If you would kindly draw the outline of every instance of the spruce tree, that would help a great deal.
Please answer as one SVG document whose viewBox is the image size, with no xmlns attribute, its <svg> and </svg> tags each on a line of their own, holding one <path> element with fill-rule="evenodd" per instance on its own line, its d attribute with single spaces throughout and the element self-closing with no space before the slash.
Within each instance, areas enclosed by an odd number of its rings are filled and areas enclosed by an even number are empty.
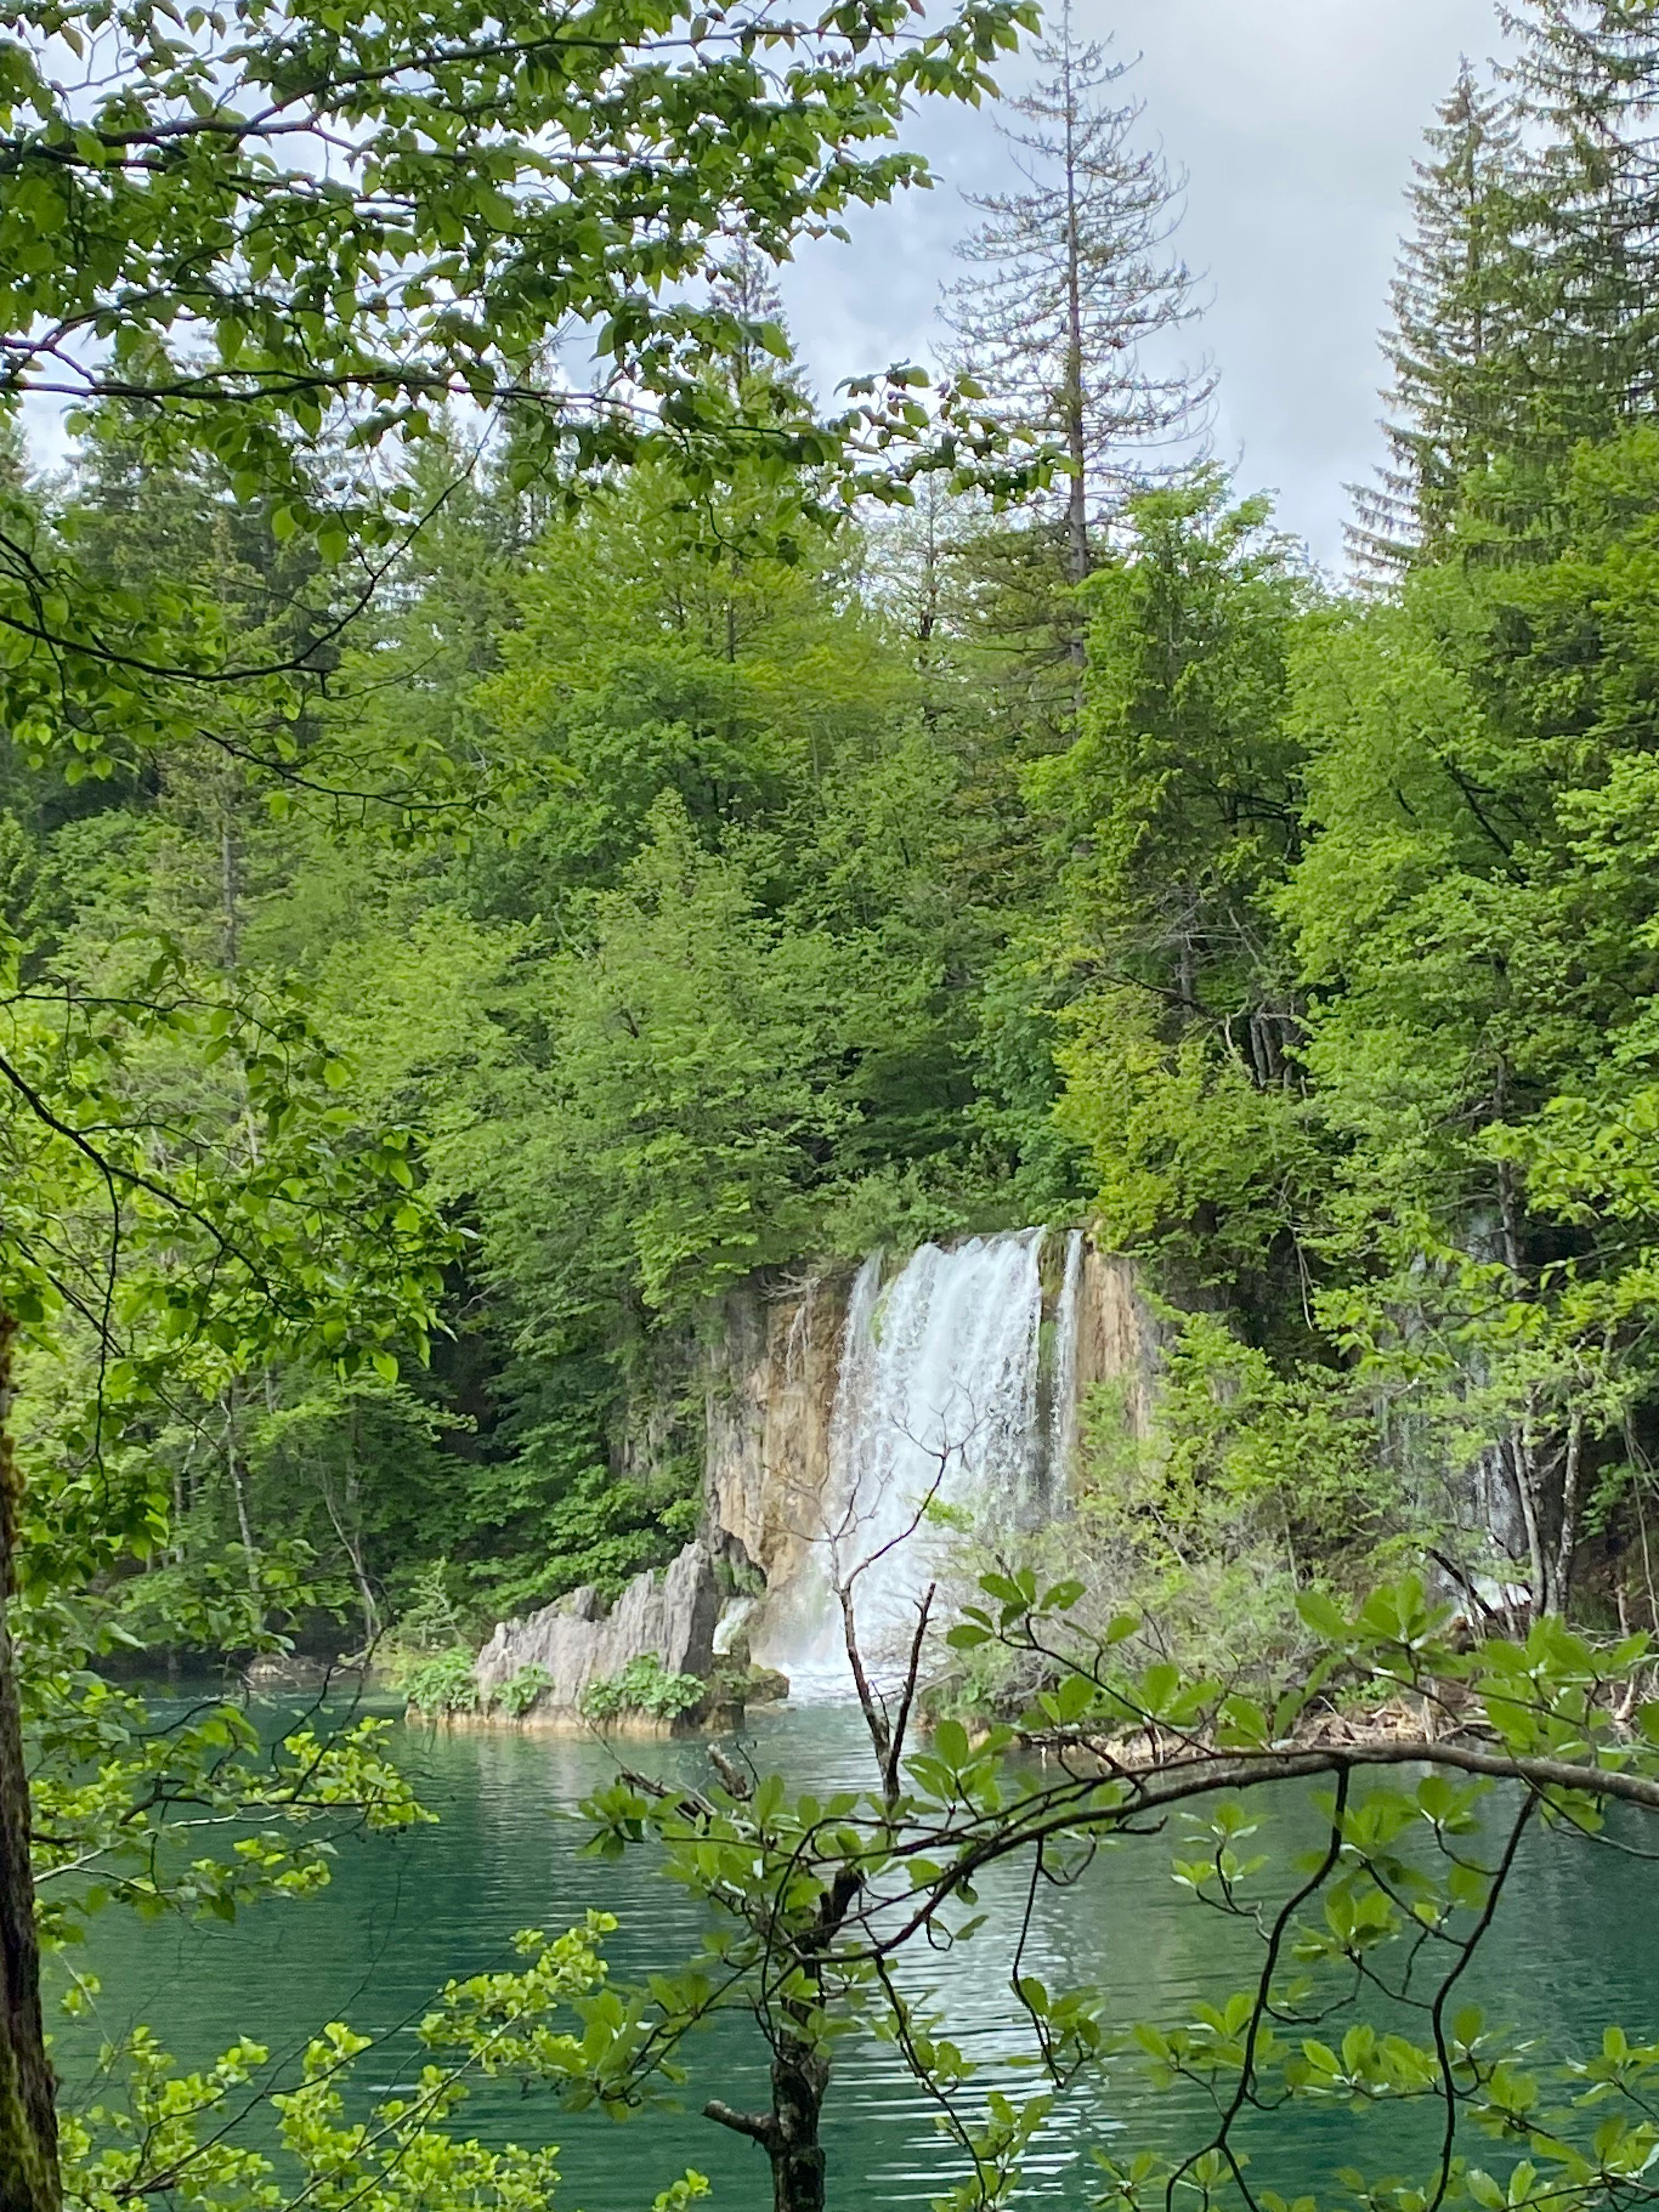
<svg viewBox="0 0 1659 2212">
<path fill-rule="evenodd" d="M 1169 248 L 1178 218 L 1178 188 L 1157 152 L 1135 147 L 1140 106 L 1109 99 L 1130 64 L 1110 59 L 1104 46 L 1077 40 L 1067 6 L 1054 36 L 1035 48 L 1045 72 L 1030 92 L 1007 103 L 1025 127 L 1001 126 L 1027 188 L 1013 193 L 968 197 L 986 218 L 958 250 L 976 272 L 950 289 L 945 311 L 967 368 L 992 389 L 1008 417 L 1039 429 L 1063 448 L 1072 465 L 1065 506 L 1066 574 L 1079 581 L 1091 568 L 1091 530 L 1146 476 L 1145 449 L 1177 438 L 1201 404 L 1205 381 L 1151 358 L 1149 343 L 1187 320 L 1193 311 L 1191 276 Z"/>
<path fill-rule="evenodd" d="M 1466 58 L 1429 131 L 1409 196 L 1412 218 L 1391 291 L 1392 322 L 1383 341 L 1391 371 L 1383 425 L 1389 455 L 1372 484 L 1355 488 L 1357 518 L 1347 532 L 1350 553 L 1361 574 L 1385 582 L 1445 542 L 1466 477 L 1491 463 L 1506 413 L 1505 390 L 1516 359 L 1514 312 L 1516 130 L 1506 100 L 1482 85 Z"/>
<path fill-rule="evenodd" d="M 771 371 L 784 352 L 772 351 L 752 333 L 755 327 L 769 326 L 777 333 L 775 346 L 787 349 L 784 304 L 776 277 L 776 264 L 763 258 L 744 236 L 714 265 L 709 285 L 709 303 L 748 327 L 735 339 L 729 356 L 734 377 L 739 384 L 755 374 Z"/>
<path fill-rule="evenodd" d="M 1608 434 L 1651 411 L 1659 386 L 1659 18 L 1651 0 L 1516 0 L 1502 15 L 1517 52 L 1509 71 L 1530 151 L 1525 179 L 1526 242 L 1533 271 L 1528 317 L 1536 326 L 1532 370 L 1532 435 L 1547 451 Z"/>
</svg>

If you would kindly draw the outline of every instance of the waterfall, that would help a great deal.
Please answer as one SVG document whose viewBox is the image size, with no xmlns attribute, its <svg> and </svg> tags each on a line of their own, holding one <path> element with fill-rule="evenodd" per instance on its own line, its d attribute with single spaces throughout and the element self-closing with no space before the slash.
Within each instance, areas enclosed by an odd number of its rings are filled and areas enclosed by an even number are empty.
<svg viewBox="0 0 1659 2212">
<path fill-rule="evenodd" d="M 1051 1486 L 1058 1491 L 1065 1486 L 1077 1438 L 1079 1331 L 1085 1240 L 1082 1231 L 1074 1230 L 1068 1234 L 1063 1278 L 1054 1321 L 1054 1339 L 1050 1381 L 1048 1473 Z"/>
<path fill-rule="evenodd" d="M 1044 1230 L 970 1238 L 951 1249 L 925 1243 L 884 1286 L 882 1255 L 872 1255 L 859 1272 L 848 1303 L 830 1427 L 827 1478 L 805 1563 L 784 1588 L 769 1594 L 754 1655 L 784 1670 L 800 1697 L 847 1695 L 850 1685 L 833 1581 L 854 1575 L 860 1648 L 878 1674 L 897 1664 L 915 1626 L 915 1600 L 939 1568 L 953 1529 L 1011 1530 L 1047 1517 L 1074 1440 L 1078 1321 L 1084 1243 L 1079 1233 L 1070 1236 L 1047 1343 L 1042 1266 Z"/>
</svg>

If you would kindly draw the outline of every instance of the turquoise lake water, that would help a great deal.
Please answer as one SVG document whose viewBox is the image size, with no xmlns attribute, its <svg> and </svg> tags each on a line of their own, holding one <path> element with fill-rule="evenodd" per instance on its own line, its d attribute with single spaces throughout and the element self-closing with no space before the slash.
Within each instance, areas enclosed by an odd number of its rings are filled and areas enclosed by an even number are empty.
<svg viewBox="0 0 1659 2212">
<path fill-rule="evenodd" d="M 620 1919 L 606 1952 L 621 1982 L 694 1956 L 705 1923 L 690 1899 L 654 1875 L 645 1851 L 612 1865 L 578 1856 L 584 1832 L 566 1814 L 614 1767 L 599 1743 L 506 1731 L 451 1733 L 399 1726 L 398 1748 L 439 1825 L 343 1845 L 332 1886 L 317 1899 L 262 1907 L 233 1927 L 137 1923 L 112 1911 L 98 1923 L 88 1959 L 103 1982 L 99 2027 L 111 2035 L 147 2021 L 184 2062 L 201 2063 L 241 2033 L 258 2037 L 283 2064 L 323 2021 L 339 2018 L 386 2040 L 362 2063 L 361 2081 L 382 2094 L 411 2077 L 420 2060 L 410 2027 L 446 1978 L 510 1963 L 513 1932 L 529 1924 L 556 1930 L 598 1906 Z M 1541 1832 L 1531 1837 L 1470 1991 L 1562 2053 L 1590 2048 L 1612 2020 L 1644 2041 L 1659 2038 L 1659 1865 Z M 690 2165 L 712 2177 L 715 2205 L 756 2212 L 770 2203 L 764 2157 L 699 2116 L 710 2094 L 742 2106 L 766 2102 L 766 2053 L 752 2025 L 732 2015 L 695 2040 L 686 2109 L 617 2124 L 485 2084 L 462 2112 L 465 2129 L 493 2141 L 560 2144 L 563 2212 L 644 2212 L 656 2191 Z M 1169 1871 L 1178 1832 L 1106 1851 L 1076 1889 L 1042 1895 L 1025 1965 L 1054 1987 L 1089 1981 L 1107 1991 L 1125 2018 L 1179 2022 L 1192 2004 L 1253 1979 L 1260 1952 L 1244 1930 L 1193 1903 Z M 861 2039 L 842 2047 L 825 2113 L 832 2206 L 853 2212 L 926 2203 L 957 2170 L 930 2108 L 887 2047 Z M 1202 2117 L 1194 2100 L 1155 2097 L 1130 2062 L 1066 2100 L 1024 2170 L 1032 2203 L 1086 2206 L 1097 2178 L 1088 2148 L 1174 2142 Z M 1012 1876 L 983 1893 L 988 1924 L 947 1960 L 913 1962 L 908 1987 L 933 1990 L 948 2010 L 952 2035 L 983 2067 L 980 2086 L 1031 2087 L 1008 2063 L 1021 2045 L 1007 1984 L 1018 1881 Z M 1395 2115 L 1355 2135 L 1346 2117 L 1298 2112 L 1253 2123 L 1252 2179 L 1289 2197 L 1316 2186 L 1354 2155 L 1374 2172 L 1407 2154 L 1411 2131 Z M 753 1724 L 752 1754 L 803 1788 L 867 1787 L 870 1754 L 855 1713 L 822 1707 L 772 1713 Z M 703 1746 L 687 1741 L 626 1747 L 630 1762 L 667 1777 L 707 1775 Z M 57 2057 L 70 2101 L 85 2101 L 95 2069 L 95 2033 L 77 2027 L 60 2037 Z M 1291 1846 L 1317 1826 L 1310 1807 L 1279 1814 L 1271 1839 Z"/>
</svg>

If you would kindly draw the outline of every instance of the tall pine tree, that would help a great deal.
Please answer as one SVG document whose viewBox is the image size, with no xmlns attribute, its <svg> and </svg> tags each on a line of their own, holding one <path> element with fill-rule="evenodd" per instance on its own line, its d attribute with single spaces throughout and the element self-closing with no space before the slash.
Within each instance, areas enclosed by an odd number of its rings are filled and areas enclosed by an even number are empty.
<svg viewBox="0 0 1659 2212">
<path fill-rule="evenodd" d="M 1532 436 L 1547 453 L 1582 439 L 1603 436 L 1651 412 L 1659 392 L 1659 18 L 1652 0 L 1517 0 L 1502 12 L 1516 52 L 1509 71 L 1528 147 L 1524 200 L 1531 295 L 1524 303 L 1535 331 L 1531 367 Z"/>
<path fill-rule="evenodd" d="M 1357 517 L 1348 532 L 1349 553 L 1363 576 L 1385 583 L 1445 543 L 1468 474 L 1489 465 L 1510 410 L 1505 397 L 1517 355 L 1514 318 L 1516 129 L 1506 101 L 1481 83 L 1467 59 L 1429 131 L 1410 194 L 1412 226 L 1404 242 L 1391 293 L 1392 320 L 1384 342 L 1392 376 L 1385 391 L 1388 457 L 1372 484 L 1355 488 Z"/>
</svg>

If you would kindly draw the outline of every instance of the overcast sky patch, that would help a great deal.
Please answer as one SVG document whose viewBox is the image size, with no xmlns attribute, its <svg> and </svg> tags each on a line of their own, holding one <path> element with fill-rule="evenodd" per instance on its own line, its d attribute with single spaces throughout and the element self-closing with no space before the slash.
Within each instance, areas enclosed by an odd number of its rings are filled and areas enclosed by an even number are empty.
<svg viewBox="0 0 1659 2212">
<path fill-rule="evenodd" d="M 1191 344 L 1211 354 L 1220 375 L 1212 441 L 1218 457 L 1237 468 L 1242 489 L 1273 489 L 1283 519 L 1325 562 L 1339 562 L 1348 483 L 1367 476 L 1377 458 L 1381 329 L 1413 157 L 1463 52 L 1483 60 L 1498 44 L 1492 0 L 1078 0 L 1078 30 L 1144 57 L 1131 82 L 1146 108 L 1142 128 L 1189 179 L 1181 250 L 1205 282 L 1206 311 Z M 799 347 L 821 386 L 894 359 L 937 356 L 939 291 L 953 273 L 952 246 L 974 221 L 961 191 L 995 189 L 1012 177 L 988 112 L 933 106 L 918 114 L 911 136 L 938 172 L 938 187 L 854 219 L 852 246 L 817 243 L 785 275 L 785 297 Z M 1011 88 L 1027 73 L 1024 64 L 1003 73 Z"/>
</svg>

